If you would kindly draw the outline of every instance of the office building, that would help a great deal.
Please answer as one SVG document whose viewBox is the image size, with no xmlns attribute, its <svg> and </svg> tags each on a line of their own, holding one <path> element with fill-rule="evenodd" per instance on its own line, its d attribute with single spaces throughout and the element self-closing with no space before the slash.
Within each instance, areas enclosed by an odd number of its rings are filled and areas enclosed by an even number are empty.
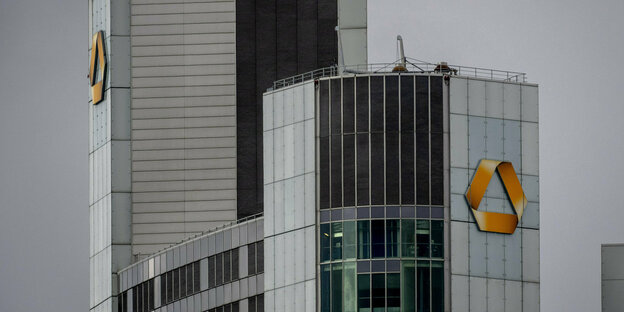
<svg viewBox="0 0 624 312">
<path fill-rule="evenodd" d="M 392 66 L 366 66 L 366 1 L 230 1 L 219 2 L 134 0 L 129 3 L 107 0 L 90 2 L 92 48 L 90 121 L 91 311 L 539 311 L 539 229 L 538 102 L 537 85 L 525 82 L 525 74 L 438 64 L 402 64 L 406 68 L 391 72 Z M 102 81 L 103 98 L 97 100 L 97 81 Z"/>
</svg>

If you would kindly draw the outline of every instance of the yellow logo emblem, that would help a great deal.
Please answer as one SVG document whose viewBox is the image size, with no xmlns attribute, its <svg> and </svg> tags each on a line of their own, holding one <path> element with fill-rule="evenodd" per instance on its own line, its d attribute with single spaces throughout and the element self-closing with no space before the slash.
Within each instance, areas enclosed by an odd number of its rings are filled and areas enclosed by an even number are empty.
<svg viewBox="0 0 624 312">
<path fill-rule="evenodd" d="M 93 36 L 92 43 L 90 63 L 89 80 L 90 80 L 91 92 L 93 104 L 96 104 L 102 101 L 103 97 L 105 73 L 106 69 L 106 61 L 104 51 L 103 41 L 102 36 L 102 30 Z M 96 69 L 96 61 L 99 65 Z M 95 74 L 97 69 L 97 75 Z"/>
<path fill-rule="evenodd" d="M 520 182 L 511 163 L 510 162 L 482 159 L 472 180 L 465 195 L 472 211 L 475 219 L 481 231 L 510 234 L 514 233 L 518 223 L 521 219 L 523 212 L 527 205 L 527 201 Z M 497 171 L 505 188 L 506 192 L 516 214 L 517 215 L 492 212 L 478 211 L 479 205 L 494 174 L 494 171 Z"/>
</svg>

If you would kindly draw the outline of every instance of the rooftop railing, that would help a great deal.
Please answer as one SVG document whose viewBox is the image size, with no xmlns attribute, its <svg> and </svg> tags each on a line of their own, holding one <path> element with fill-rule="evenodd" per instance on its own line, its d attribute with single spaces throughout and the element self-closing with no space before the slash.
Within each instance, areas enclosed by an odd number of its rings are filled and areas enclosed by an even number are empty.
<svg viewBox="0 0 624 312">
<path fill-rule="evenodd" d="M 407 62 L 405 67 L 407 71 L 402 72 L 417 73 L 436 73 L 457 76 L 480 78 L 510 82 L 526 82 L 526 73 L 483 68 L 455 65 L 442 65 L 419 61 L 417 62 Z M 382 63 L 345 66 L 341 67 L 335 66 L 322 68 L 275 81 L 272 88 L 266 91 L 275 90 L 306 81 L 327 77 L 339 76 L 337 75 L 388 73 L 392 72 L 394 68 L 398 63 Z"/>
</svg>

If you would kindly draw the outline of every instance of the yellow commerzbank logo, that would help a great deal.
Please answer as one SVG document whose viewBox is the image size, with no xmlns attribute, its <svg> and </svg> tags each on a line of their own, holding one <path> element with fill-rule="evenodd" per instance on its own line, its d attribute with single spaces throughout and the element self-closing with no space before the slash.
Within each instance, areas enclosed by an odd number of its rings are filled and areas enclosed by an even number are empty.
<svg viewBox="0 0 624 312">
<path fill-rule="evenodd" d="M 465 195 L 472 211 L 475 219 L 481 231 L 510 234 L 514 233 L 518 223 L 521 219 L 523 212 L 527 205 L 527 201 L 520 182 L 511 163 L 511 162 L 482 159 L 471 182 Z M 516 214 L 508 214 L 493 212 L 478 211 L 479 205 L 493 176 L 495 171 L 497 171 L 505 188 L 506 192 Z"/>
<path fill-rule="evenodd" d="M 89 76 L 93 104 L 96 104 L 102 101 L 103 97 L 105 76 L 106 66 L 106 62 L 102 34 L 102 30 L 93 35 L 91 52 Z M 95 74 L 97 69 L 97 75 Z"/>
</svg>

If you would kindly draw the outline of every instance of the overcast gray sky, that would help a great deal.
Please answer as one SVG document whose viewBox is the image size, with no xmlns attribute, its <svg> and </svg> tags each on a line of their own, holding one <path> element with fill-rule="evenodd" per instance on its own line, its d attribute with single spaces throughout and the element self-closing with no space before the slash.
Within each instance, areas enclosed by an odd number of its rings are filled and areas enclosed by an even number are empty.
<svg viewBox="0 0 624 312">
<path fill-rule="evenodd" d="M 526 72 L 530 81 L 540 84 L 541 278 L 542 311 L 598 311 L 600 307 L 600 243 L 624 242 L 624 203 L 619 197 L 624 189 L 624 166 L 621 160 L 624 149 L 624 105 L 621 94 L 624 48 L 624 1 L 463 1 L 369 0 L 369 62 L 386 62 L 395 60 L 395 35 L 403 35 L 407 55 L 422 60 Z M 88 311 L 88 240 L 87 53 L 87 0 L 0 0 L 0 311 Z"/>
</svg>

